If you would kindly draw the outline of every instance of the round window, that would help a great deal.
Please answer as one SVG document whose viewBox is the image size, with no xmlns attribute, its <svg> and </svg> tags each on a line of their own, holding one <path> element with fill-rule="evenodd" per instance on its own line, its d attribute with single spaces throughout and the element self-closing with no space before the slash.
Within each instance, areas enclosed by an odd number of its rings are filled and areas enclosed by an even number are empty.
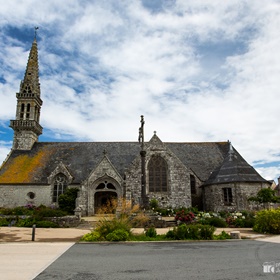
<svg viewBox="0 0 280 280">
<path fill-rule="evenodd" d="M 26 195 L 30 198 L 28 199 L 34 199 L 35 197 L 35 193 L 34 192 L 30 192 Z"/>
</svg>

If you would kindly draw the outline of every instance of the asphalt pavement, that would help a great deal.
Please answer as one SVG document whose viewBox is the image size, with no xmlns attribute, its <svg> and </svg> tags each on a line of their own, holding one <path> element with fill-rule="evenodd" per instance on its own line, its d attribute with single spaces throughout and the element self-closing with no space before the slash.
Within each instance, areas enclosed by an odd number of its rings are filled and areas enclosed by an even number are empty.
<svg viewBox="0 0 280 280">
<path fill-rule="evenodd" d="M 135 279 L 140 280 L 159 280 L 172 279 L 176 280 L 195 279 L 217 280 L 234 279 L 280 279 L 280 273 L 277 269 L 280 264 L 280 251 L 279 236 L 276 243 L 269 242 L 269 238 L 264 241 L 252 240 L 237 240 L 214 242 L 155 242 L 133 243 L 123 243 L 75 244 L 59 258 L 37 276 L 34 280 L 51 280 L 55 279 L 66 280 L 86 280 L 90 279 L 99 280 L 131 280 Z"/>
<path fill-rule="evenodd" d="M 90 231 L 89 229 L 36 229 L 35 243 L 31 241 L 32 231 L 30 228 L 1 228 L 0 230 L 0 279 L 9 280 L 20 280 L 33 279 L 40 274 L 37 279 L 105 279 L 121 279 L 121 278 L 110 278 L 110 267 L 122 266 L 124 263 L 128 263 L 127 267 L 123 269 L 128 278 L 122 278 L 123 279 L 146 279 L 141 277 L 148 276 L 142 270 L 147 270 L 149 274 L 155 276 L 153 270 L 149 267 L 152 263 L 152 258 L 146 257 L 152 251 L 156 260 L 163 258 L 165 265 L 157 272 L 159 276 L 165 269 L 168 263 L 169 270 L 161 277 L 168 275 L 169 271 L 180 271 L 180 265 L 173 264 L 173 259 L 178 259 L 178 263 L 185 264 L 180 261 L 180 259 L 197 261 L 205 256 L 210 256 L 216 247 L 211 246 L 211 251 L 206 251 L 196 250 L 200 252 L 199 256 L 180 255 L 172 254 L 168 244 L 172 244 L 174 252 L 180 252 L 179 248 L 185 248 L 188 252 L 191 247 L 187 247 L 183 244 L 198 244 L 194 247 L 201 247 L 204 242 L 161 242 L 156 245 L 151 245 L 144 243 L 130 243 L 78 244 L 74 245 L 82 235 Z M 243 240 L 235 241 L 227 241 L 228 245 L 228 251 L 231 252 L 231 248 L 236 248 L 236 244 L 243 244 L 241 247 L 243 253 L 243 246 L 249 246 L 247 242 L 258 242 L 258 244 L 275 244 L 275 248 L 279 246 L 280 240 L 280 236 L 266 237 L 261 239 L 262 235 L 256 235 L 251 229 L 239 229 L 241 233 L 242 237 L 253 238 L 258 238 L 257 241 L 247 241 Z M 74 264 L 63 261 L 64 265 L 59 265 L 62 269 L 56 278 L 49 278 L 50 268 L 52 273 L 57 273 L 53 266 L 65 258 L 75 260 Z M 118 248 L 111 257 L 105 254 L 104 248 Z M 132 253 L 126 250 L 122 252 L 122 245 L 126 248 L 134 248 Z M 137 274 L 137 262 L 139 267 L 146 267 L 150 269 L 141 268 Z M 169 229 L 157 229 L 159 234 Z M 274 257 L 266 260 L 270 262 L 272 258 L 277 262 L 277 254 Z M 207 244 L 224 243 L 222 242 L 205 242 Z M 88 263 L 88 259 L 92 261 L 87 267 L 82 266 Z M 135 232 L 140 232 L 144 229 L 134 229 Z M 99 267 L 103 267 L 104 271 L 98 271 Z M 216 233 L 218 233 L 224 229 L 218 229 Z M 152 265 L 161 266 L 157 262 Z M 237 229 L 226 229 L 224 230 L 231 231 Z M 118 266 L 113 262 L 118 260 Z M 152 278 L 155 279 L 169 279 L 167 278 Z M 215 253 L 219 256 L 219 250 Z M 119 272 L 120 276 L 126 277 Z M 87 278 L 86 273 L 91 276 Z M 143 251 L 144 247 L 148 251 Z M 158 247 L 158 251 L 153 249 Z M 93 267 L 96 272 L 92 272 Z M 121 260 L 122 256 L 126 258 Z M 162 256 L 163 251 L 165 255 Z M 108 266 L 108 273 L 106 268 Z M 180 245 L 174 245 L 176 243 Z"/>
</svg>

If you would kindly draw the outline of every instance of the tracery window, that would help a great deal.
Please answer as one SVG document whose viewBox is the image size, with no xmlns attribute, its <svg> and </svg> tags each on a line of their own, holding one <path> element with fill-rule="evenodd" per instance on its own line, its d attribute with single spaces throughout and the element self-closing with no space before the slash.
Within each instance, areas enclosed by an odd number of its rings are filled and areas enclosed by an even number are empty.
<svg viewBox="0 0 280 280">
<path fill-rule="evenodd" d="M 148 165 L 149 175 L 149 192 L 167 192 L 167 164 L 165 160 L 160 156 L 153 156 L 150 160 Z"/>
<path fill-rule="evenodd" d="M 58 197 L 65 192 L 66 189 L 68 184 L 67 183 L 67 179 L 65 175 L 61 173 L 60 173 L 54 178 L 53 193 L 53 202 L 58 202 Z"/>
<path fill-rule="evenodd" d="M 116 190 L 115 186 L 111 183 L 107 181 L 105 181 L 101 183 L 96 187 L 97 190 L 104 189 L 109 189 Z"/>
</svg>

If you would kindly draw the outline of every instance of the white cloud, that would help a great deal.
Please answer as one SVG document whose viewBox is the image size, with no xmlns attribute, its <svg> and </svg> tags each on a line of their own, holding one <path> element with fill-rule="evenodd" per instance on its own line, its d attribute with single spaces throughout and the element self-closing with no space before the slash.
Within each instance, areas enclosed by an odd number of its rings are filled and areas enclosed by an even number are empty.
<svg viewBox="0 0 280 280">
<path fill-rule="evenodd" d="M 0 25 L 6 33 L 0 36 L 0 60 L 3 66 L 5 83 L 0 81 L 0 121 L 6 121 L 15 115 L 15 93 L 23 76 L 31 43 L 21 38 L 12 38 L 12 33 L 7 31 L 11 27 L 17 28 L 20 35 L 32 31 L 32 26 L 39 25 L 38 41 L 43 105 L 41 119 L 49 137 L 53 133 L 55 138 L 70 138 L 81 140 L 137 140 L 140 114 L 144 114 L 146 121 L 146 139 L 150 139 L 155 129 L 163 141 L 224 141 L 229 139 L 245 159 L 251 164 L 255 162 L 269 163 L 280 160 L 278 107 L 280 60 L 279 48 L 280 4 L 275 0 L 246 2 L 238 0 L 223 2 L 217 0 L 177 1 L 160 1 L 161 5 L 153 10 L 143 6 L 140 1 L 46 1 L 40 2 L 29 0 L 2 3 L 0 14 Z M 260 172 L 276 178 L 279 167 L 259 167 Z"/>
</svg>

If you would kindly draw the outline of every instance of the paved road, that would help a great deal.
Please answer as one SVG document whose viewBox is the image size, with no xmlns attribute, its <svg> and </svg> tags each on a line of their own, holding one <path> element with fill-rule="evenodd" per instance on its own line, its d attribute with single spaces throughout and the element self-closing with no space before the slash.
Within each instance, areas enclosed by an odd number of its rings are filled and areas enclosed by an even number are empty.
<svg viewBox="0 0 280 280">
<path fill-rule="evenodd" d="M 263 263 L 273 261 L 280 263 L 280 244 L 261 241 L 243 240 L 241 241 L 209 242 L 196 242 L 134 243 L 122 244 L 118 243 L 112 244 L 75 244 L 66 252 L 45 270 L 34 279 L 39 280 L 57 279 L 62 280 L 101 280 L 120 279 L 124 280 L 141 279 L 158 279 L 162 280 L 167 279 L 212 279 L 280 279 L 280 272 L 276 274 L 263 272 Z"/>
</svg>

